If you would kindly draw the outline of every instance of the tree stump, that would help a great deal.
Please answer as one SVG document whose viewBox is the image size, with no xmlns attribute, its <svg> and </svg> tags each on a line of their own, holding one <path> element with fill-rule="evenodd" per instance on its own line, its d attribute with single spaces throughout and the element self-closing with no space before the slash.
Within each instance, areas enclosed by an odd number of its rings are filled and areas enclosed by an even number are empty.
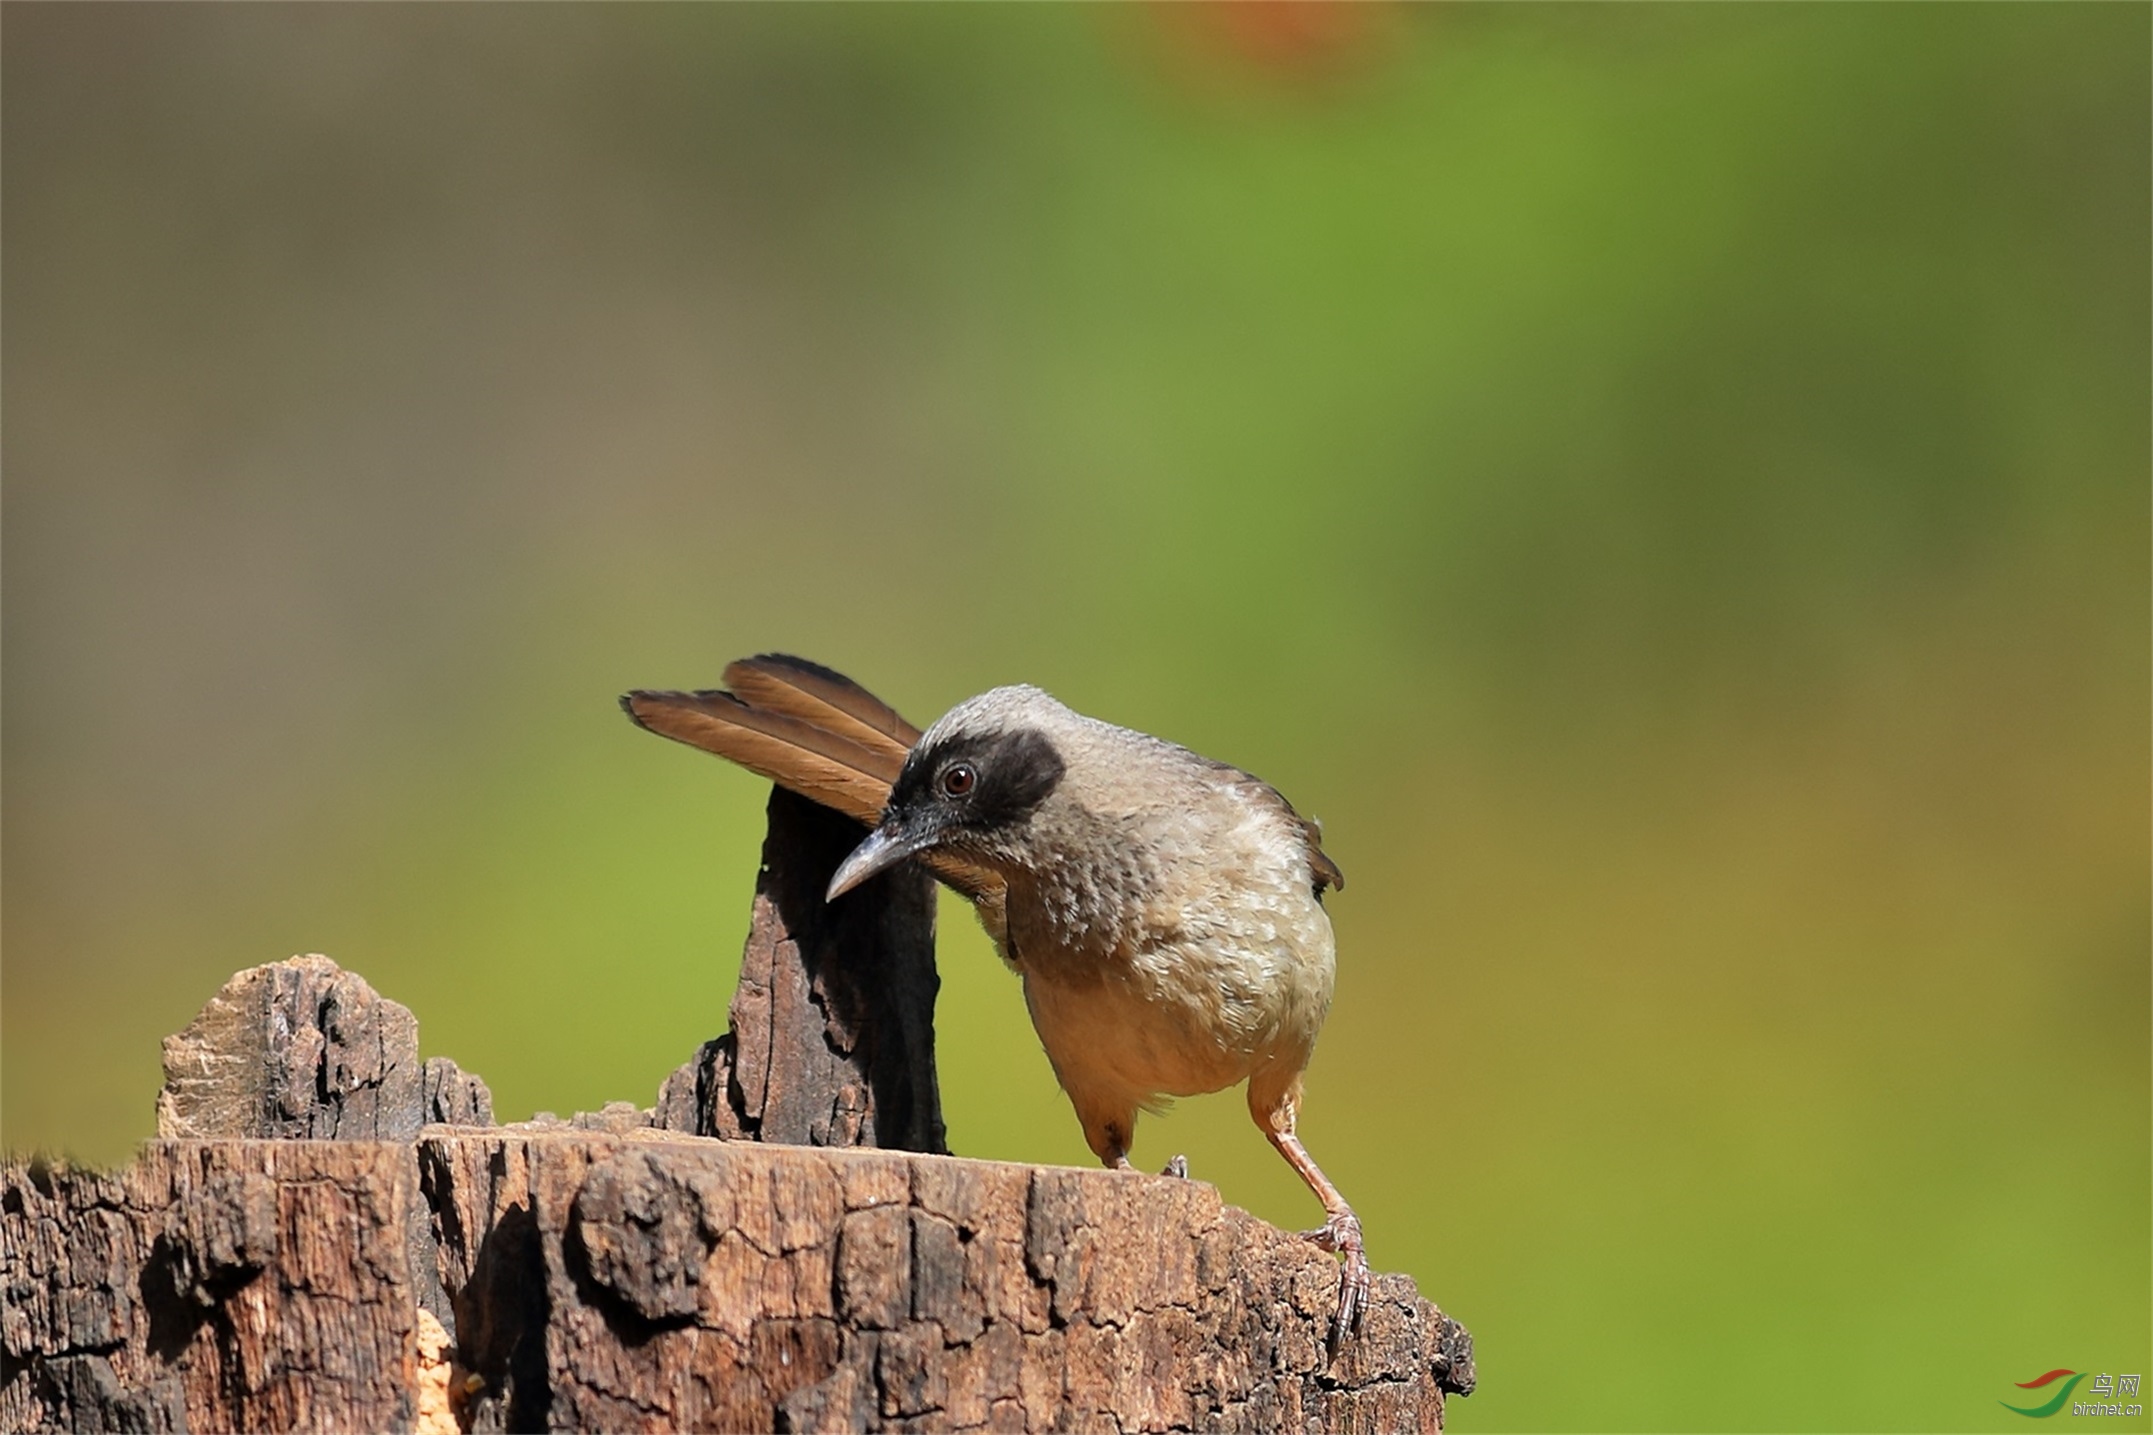
<svg viewBox="0 0 2153 1435">
<path fill-rule="evenodd" d="M 1445 1392 L 1471 1379 L 1466 1337 L 1402 1276 L 1379 1276 L 1364 1329 L 1332 1360 L 1323 1346 L 1337 1287 L 1335 1264 L 1305 1243 L 1228 1206 L 1202 1181 L 900 1153 L 731 1143 L 661 1131 L 429 1127 L 414 1141 L 153 1141 L 127 1170 L 110 1175 L 11 1165 L 0 1182 L 8 1366 L 0 1424 L 15 1430 L 1049 1430 L 1440 1430 Z M 433 1281 L 452 1292 L 457 1336 L 451 1359 L 424 1357 L 421 1287 Z M 443 1417 L 420 1423 L 429 1392 Z"/>
<path fill-rule="evenodd" d="M 1334 1356 L 1323 1344 L 1338 1293 L 1336 1264 L 1304 1242 L 1222 1203 L 1211 1185 L 1183 1179 L 947 1157 L 932 1064 L 933 893 L 924 875 L 898 870 L 827 908 L 819 896 L 858 828 L 802 800 L 776 794 L 732 1031 L 667 1079 L 656 1105 L 495 1127 L 485 1084 L 441 1057 L 421 1064 L 412 1013 L 318 955 L 240 972 L 166 1048 L 159 1138 L 117 1173 L 13 1160 L 0 1175 L 0 1428 L 11 1430 L 870 1430 L 1441 1430 L 1446 1394 L 1472 1390 L 1471 1338 L 1399 1275 L 1378 1276 L 1364 1328 Z"/>
</svg>

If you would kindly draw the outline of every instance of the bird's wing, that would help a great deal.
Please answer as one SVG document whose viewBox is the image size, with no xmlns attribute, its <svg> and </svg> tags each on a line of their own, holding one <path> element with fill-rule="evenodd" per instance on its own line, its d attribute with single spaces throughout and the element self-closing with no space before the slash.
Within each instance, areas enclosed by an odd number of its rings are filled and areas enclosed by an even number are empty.
<svg viewBox="0 0 2153 1435">
<path fill-rule="evenodd" d="M 1304 835 L 1316 887 L 1319 894 L 1326 887 L 1343 891 L 1345 880 L 1341 868 L 1321 849 L 1322 831 L 1320 822 L 1313 818 L 1301 818 L 1296 814 Z"/>
<path fill-rule="evenodd" d="M 1325 887 L 1343 891 L 1345 880 L 1341 869 L 1322 849 L 1322 829 L 1320 821 L 1300 815 L 1287 798 L 1274 787 L 1244 770 L 1227 763 L 1190 753 L 1202 765 L 1227 776 L 1228 784 L 1253 796 L 1260 802 L 1271 807 L 1299 832 L 1305 846 L 1315 890 L 1319 898 Z"/>
</svg>

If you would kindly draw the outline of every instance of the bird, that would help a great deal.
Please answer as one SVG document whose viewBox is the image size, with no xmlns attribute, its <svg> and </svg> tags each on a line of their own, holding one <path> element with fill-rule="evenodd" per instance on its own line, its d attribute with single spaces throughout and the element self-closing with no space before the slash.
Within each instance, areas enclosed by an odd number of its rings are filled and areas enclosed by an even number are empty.
<svg viewBox="0 0 2153 1435">
<path fill-rule="evenodd" d="M 1305 1073 L 1334 994 L 1335 938 L 1322 898 L 1345 878 L 1323 849 L 1321 827 L 1251 773 L 1162 739 L 1080 714 L 1033 685 L 1001 686 L 958 703 L 923 731 L 849 677 L 799 657 L 770 653 L 727 664 L 721 690 L 627 692 L 620 704 L 637 726 L 727 759 L 862 823 L 870 831 L 831 876 L 828 901 L 902 862 L 914 860 L 971 901 L 1002 959 L 1019 974 L 1030 1018 L 1091 1150 L 1107 1168 L 1126 1170 L 1139 1111 L 1245 1082 L 1251 1119 L 1323 1205 L 1325 1221 L 1302 1237 L 1340 1258 L 1340 1290 L 1329 1337 L 1334 1352 L 1362 1321 L 1372 1282 L 1360 1220 L 1296 1135 Z"/>
</svg>

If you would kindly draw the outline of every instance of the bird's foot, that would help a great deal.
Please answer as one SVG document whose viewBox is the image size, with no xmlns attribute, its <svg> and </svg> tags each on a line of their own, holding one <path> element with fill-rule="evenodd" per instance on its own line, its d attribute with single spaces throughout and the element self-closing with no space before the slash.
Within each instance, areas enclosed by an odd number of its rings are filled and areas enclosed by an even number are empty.
<svg viewBox="0 0 2153 1435">
<path fill-rule="evenodd" d="M 1189 1172 L 1187 1157 L 1183 1154 L 1177 1154 L 1169 1160 L 1161 1174 L 1164 1176 L 1179 1179 L 1187 1179 Z"/>
<path fill-rule="evenodd" d="M 1342 1266 L 1337 1310 L 1330 1331 L 1330 1353 L 1335 1356 L 1348 1336 L 1359 1326 L 1370 1296 L 1371 1272 L 1365 1252 L 1359 1220 L 1348 1210 L 1341 1210 L 1331 1215 L 1324 1226 L 1300 1234 L 1323 1250 L 1341 1255 Z"/>
</svg>

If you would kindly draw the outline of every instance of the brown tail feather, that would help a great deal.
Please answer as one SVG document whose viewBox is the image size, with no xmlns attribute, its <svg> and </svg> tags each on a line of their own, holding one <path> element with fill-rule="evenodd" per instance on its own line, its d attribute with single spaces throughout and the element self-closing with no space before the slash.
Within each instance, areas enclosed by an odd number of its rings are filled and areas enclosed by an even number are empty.
<svg viewBox="0 0 2153 1435">
<path fill-rule="evenodd" d="M 793 716 L 876 749 L 886 749 L 900 760 L 917 743 L 921 732 L 887 704 L 850 679 L 820 665 L 786 654 L 766 654 L 730 663 L 724 671 L 724 681 L 732 691 L 752 706 Z"/>
<path fill-rule="evenodd" d="M 872 749 L 851 736 L 826 730 L 798 717 L 749 705 L 727 692 L 634 691 L 621 698 L 622 707 L 640 727 L 731 760 L 768 779 L 870 825 L 878 821 L 902 764 L 903 750 L 892 752 L 887 744 Z"/>
<path fill-rule="evenodd" d="M 878 822 L 907 753 L 921 732 L 867 690 L 834 671 L 792 656 L 768 654 L 728 664 L 723 676 L 734 691 L 633 691 L 620 699 L 623 709 L 640 727 L 731 760 L 764 777 L 871 826 Z M 979 904 L 990 931 L 999 931 L 1004 879 L 949 853 L 929 852 L 919 859 L 940 879 Z"/>
</svg>

